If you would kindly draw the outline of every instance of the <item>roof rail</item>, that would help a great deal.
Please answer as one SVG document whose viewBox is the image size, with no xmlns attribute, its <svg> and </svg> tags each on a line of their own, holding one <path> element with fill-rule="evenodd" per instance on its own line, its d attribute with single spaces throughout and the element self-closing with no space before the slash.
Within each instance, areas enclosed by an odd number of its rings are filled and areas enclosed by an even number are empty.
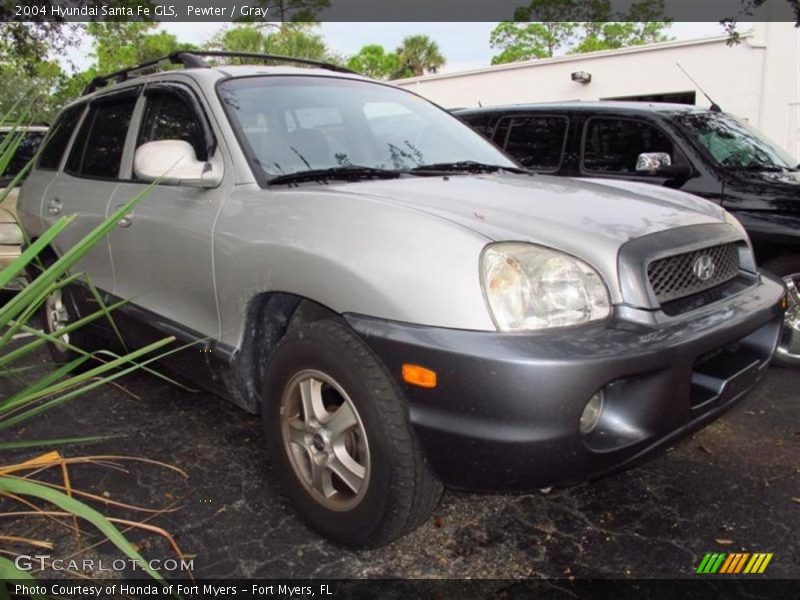
<svg viewBox="0 0 800 600">
<path fill-rule="evenodd" d="M 360 74 L 343 66 L 322 61 L 278 55 L 249 52 L 225 51 L 197 51 L 189 50 L 187 51 L 178 51 L 171 54 L 170 57 L 174 56 L 183 61 L 195 63 L 191 66 L 204 67 L 211 66 L 202 59 L 202 57 L 245 58 L 267 61 L 288 63 L 312 66 L 338 72 L 353 74 Z M 186 65 L 188 69 L 190 65 Z"/>
<path fill-rule="evenodd" d="M 105 75 L 95 77 L 86 87 L 83 92 L 85 96 L 110 83 L 118 83 L 127 80 L 132 73 L 151 67 L 156 66 L 165 61 L 168 61 L 174 64 L 182 64 L 186 67 L 187 65 L 180 59 L 179 55 L 184 53 L 177 53 L 175 52 L 167 56 L 163 56 L 140 64 L 129 68 L 124 69 Z"/>
<path fill-rule="evenodd" d="M 96 77 L 87 85 L 83 92 L 84 95 L 90 94 L 100 88 L 111 83 L 117 83 L 127 80 L 131 74 L 144 69 L 156 66 L 163 62 L 168 61 L 172 64 L 180 64 L 185 68 L 210 68 L 204 57 L 247 58 L 268 61 L 308 65 L 343 73 L 358 74 L 354 71 L 334 64 L 321 61 L 276 55 L 248 52 L 179 50 L 165 56 L 105 75 Z"/>
</svg>

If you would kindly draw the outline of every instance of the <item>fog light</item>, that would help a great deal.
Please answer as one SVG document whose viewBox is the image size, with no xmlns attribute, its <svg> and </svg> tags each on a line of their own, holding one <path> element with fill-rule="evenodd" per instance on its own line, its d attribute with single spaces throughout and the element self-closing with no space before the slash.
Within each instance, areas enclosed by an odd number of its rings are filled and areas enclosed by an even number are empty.
<svg viewBox="0 0 800 600">
<path fill-rule="evenodd" d="M 579 422 L 579 426 L 581 434 L 587 434 L 593 431 L 600 419 L 604 403 L 604 395 L 602 390 L 592 396 L 584 409 Z"/>
</svg>

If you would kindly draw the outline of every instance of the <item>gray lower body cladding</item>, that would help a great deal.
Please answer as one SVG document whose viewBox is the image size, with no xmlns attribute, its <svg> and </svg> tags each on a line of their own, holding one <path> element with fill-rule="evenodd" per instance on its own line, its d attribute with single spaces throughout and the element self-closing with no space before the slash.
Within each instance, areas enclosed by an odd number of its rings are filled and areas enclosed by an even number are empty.
<svg viewBox="0 0 800 600">
<path fill-rule="evenodd" d="M 768 279 L 727 300 L 655 328 L 616 320 L 597 326 L 534 334 L 476 332 L 408 325 L 352 315 L 346 318 L 384 362 L 408 398 L 411 421 L 431 467 L 447 486 L 482 491 L 526 491 L 546 486 L 571 484 L 624 468 L 659 447 L 663 447 L 713 421 L 749 391 L 762 376 L 780 337 L 784 310 L 779 306 L 784 290 L 780 284 Z M 417 364 L 436 371 L 438 380 L 434 390 L 406 385 L 400 376 L 403 363 Z M 601 389 L 604 393 L 604 408 L 595 429 L 584 435 L 579 432 L 579 419 L 589 399 Z"/>
</svg>

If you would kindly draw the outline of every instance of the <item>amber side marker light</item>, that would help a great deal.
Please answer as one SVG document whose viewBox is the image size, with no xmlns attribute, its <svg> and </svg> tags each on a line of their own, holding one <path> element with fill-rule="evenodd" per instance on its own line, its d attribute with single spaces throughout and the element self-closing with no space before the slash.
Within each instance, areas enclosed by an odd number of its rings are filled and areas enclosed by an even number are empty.
<svg viewBox="0 0 800 600">
<path fill-rule="evenodd" d="M 414 385 L 425 388 L 435 388 L 437 384 L 437 376 L 435 372 L 418 365 L 408 364 L 403 364 L 402 369 L 402 377 L 405 382 Z"/>
<path fill-rule="evenodd" d="M 786 311 L 789 307 L 789 302 L 788 295 L 784 294 L 779 302 L 779 307 Z"/>
</svg>

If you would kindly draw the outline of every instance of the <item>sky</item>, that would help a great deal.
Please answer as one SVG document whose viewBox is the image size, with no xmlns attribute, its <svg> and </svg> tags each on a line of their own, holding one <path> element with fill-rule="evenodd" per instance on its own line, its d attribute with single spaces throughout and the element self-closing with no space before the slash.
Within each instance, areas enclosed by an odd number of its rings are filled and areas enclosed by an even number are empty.
<svg viewBox="0 0 800 600">
<path fill-rule="evenodd" d="M 342 55 L 356 54 L 363 45 L 378 43 L 389 49 L 394 49 L 407 34 L 427 34 L 438 43 L 448 63 L 439 72 L 448 73 L 488 66 L 494 53 L 489 44 L 489 36 L 496 23 L 478 22 L 449 23 L 443 22 L 402 22 L 366 23 L 326 22 L 319 25 L 319 29 L 331 49 Z M 175 34 L 179 40 L 199 45 L 205 42 L 226 24 L 220 23 L 183 23 L 167 23 L 160 26 L 165 30 Z M 722 26 L 717 22 L 672 23 L 668 34 L 677 39 L 690 39 L 724 34 Z M 88 41 L 71 57 L 78 69 L 84 69 L 92 62 L 90 45 Z"/>
</svg>

